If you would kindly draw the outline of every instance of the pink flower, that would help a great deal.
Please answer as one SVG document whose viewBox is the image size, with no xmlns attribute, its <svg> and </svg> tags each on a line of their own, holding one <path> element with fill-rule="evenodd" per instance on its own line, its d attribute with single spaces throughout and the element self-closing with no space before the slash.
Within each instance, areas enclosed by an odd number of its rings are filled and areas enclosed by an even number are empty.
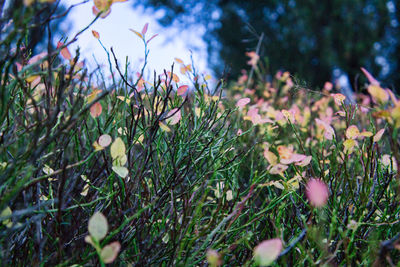
<svg viewBox="0 0 400 267">
<path fill-rule="evenodd" d="M 322 181 L 319 179 L 312 178 L 307 184 L 306 187 L 306 195 L 312 206 L 317 207 L 321 207 L 325 205 L 327 201 L 329 194 L 327 185 Z"/>
</svg>

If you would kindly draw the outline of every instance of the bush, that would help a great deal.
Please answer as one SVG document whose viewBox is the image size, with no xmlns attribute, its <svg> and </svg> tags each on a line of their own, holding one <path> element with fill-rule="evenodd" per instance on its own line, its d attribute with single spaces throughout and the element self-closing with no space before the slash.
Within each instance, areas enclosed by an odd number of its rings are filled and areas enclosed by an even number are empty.
<svg viewBox="0 0 400 267">
<path fill-rule="evenodd" d="M 146 62 L 138 76 L 127 65 L 122 68 L 117 61 L 113 51 L 106 50 L 116 70 L 108 83 L 100 68 L 90 73 L 79 60 L 79 50 L 72 56 L 66 40 L 53 49 L 50 43 L 47 52 L 33 56 L 22 48 L 27 28 L 41 3 L 34 3 L 20 8 L 14 15 L 26 17 L 22 25 L 10 22 L 10 29 L 2 39 L 1 79 L 0 140 L 0 222 L 1 263 L 11 266 L 40 265 L 98 265 L 113 264 L 117 266 L 218 265 L 364 265 L 395 264 L 399 262 L 399 171 L 400 155 L 398 149 L 399 103 L 390 89 L 383 89 L 367 70 L 363 70 L 371 83 L 365 86 L 370 95 L 356 94 L 356 103 L 351 103 L 328 83 L 319 93 L 293 83 L 293 75 L 279 72 L 270 80 L 256 53 L 249 53 L 251 68 L 238 81 L 227 84 L 222 79 L 211 91 L 207 80 L 177 58 L 181 74 L 172 69 L 150 79 L 144 76 Z M 141 32 L 134 31 L 143 42 L 147 58 L 149 41 L 146 24 Z M 102 6 L 96 1 L 97 19 L 110 11 L 110 4 Z M 179 75 L 192 81 L 191 86 L 180 81 Z M 95 38 L 100 39 L 98 32 L 93 32 Z"/>
</svg>

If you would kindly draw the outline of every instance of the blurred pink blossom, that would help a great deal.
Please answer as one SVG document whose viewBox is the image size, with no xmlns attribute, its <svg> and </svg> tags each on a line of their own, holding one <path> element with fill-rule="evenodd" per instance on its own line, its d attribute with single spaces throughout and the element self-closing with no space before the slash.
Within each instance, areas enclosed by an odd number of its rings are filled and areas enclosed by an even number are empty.
<svg viewBox="0 0 400 267">
<path fill-rule="evenodd" d="M 321 207 L 325 205 L 327 201 L 329 194 L 327 185 L 322 181 L 319 179 L 312 178 L 307 184 L 306 187 L 306 195 L 312 206 L 317 207 Z"/>
</svg>

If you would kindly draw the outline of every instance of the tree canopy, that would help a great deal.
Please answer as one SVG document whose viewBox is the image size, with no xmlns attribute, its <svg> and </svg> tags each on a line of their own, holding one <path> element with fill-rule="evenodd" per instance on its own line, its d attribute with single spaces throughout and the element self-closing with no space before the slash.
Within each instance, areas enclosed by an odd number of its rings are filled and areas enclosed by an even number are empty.
<svg viewBox="0 0 400 267">
<path fill-rule="evenodd" d="M 245 51 L 254 51 L 261 34 L 264 34 L 260 55 L 266 58 L 271 74 L 280 69 L 287 70 L 315 86 L 321 86 L 325 81 L 332 80 L 335 68 L 347 74 L 352 85 L 357 80 L 360 73 L 360 67 L 364 67 L 386 82 L 390 85 L 400 83 L 400 78 L 397 74 L 400 67 L 398 63 L 400 46 L 398 40 L 399 33 L 398 26 L 399 18 L 398 1 L 386 0 L 334 0 L 328 1 L 306 0 L 268 0 L 256 1 L 222 0 L 200 1 L 189 0 L 185 1 L 175 0 L 145 0 L 134 3 L 151 9 L 163 11 L 160 23 L 166 26 L 176 24 L 185 27 L 190 24 L 203 24 L 207 30 L 204 38 L 208 46 L 210 67 L 218 74 L 228 65 L 231 70 L 231 75 L 237 76 L 246 65 Z"/>
</svg>

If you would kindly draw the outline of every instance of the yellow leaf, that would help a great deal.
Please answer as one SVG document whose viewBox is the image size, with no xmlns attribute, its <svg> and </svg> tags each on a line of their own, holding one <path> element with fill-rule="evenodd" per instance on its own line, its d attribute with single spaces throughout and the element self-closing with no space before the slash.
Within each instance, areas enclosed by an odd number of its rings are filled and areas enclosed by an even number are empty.
<svg viewBox="0 0 400 267">
<path fill-rule="evenodd" d="M 180 78 L 174 73 L 172 73 L 172 79 L 174 82 L 178 83 L 180 80 Z M 170 78 L 171 76 L 171 72 L 169 71 L 166 73 L 168 74 L 168 78 Z"/>
<path fill-rule="evenodd" d="M 278 152 L 281 159 L 287 159 L 291 158 L 292 154 L 293 154 L 293 150 L 292 148 L 281 145 L 277 147 Z"/>
<path fill-rule="evenodd" d="M 226 193 L 226 199 L 227 201 L 231 201 L 233 198 L 233 194 L 232 190 L 228 190 Z"/>
<path fill-rule="evenodd" d="M 34 3 L 35 0 L 25 0 L 23 1 L 25 6 L 29 6 Z"/>
<path fill-rule="evenodd" d="M 275 165 L 270 167 L 269 169 L 269 173 L 272 174 L 277 174 L 282 175 L 283 173 L 288 167 L 289 166 L 281 164 L 277 164 Z"/>
<path fill-rule="evenodd" d="M 207 251 L 206 258 L 208 263 L 210 267 L 215 267 L 220 266 L 222 262 L 221 261 L 221 257 L 219 253 L 217 251 L 212 249 L 208 249 Z"/>
<path fill-rule="evenodd" d="M 180 71 L 182 74 L 186 74 L 187 71 L 192 71 L 191 64 L 185 66 L 183 63 L 181 67 L 180 66 Z"/>
<path fill-rule="evenodd" d="M 299 187 L 299 177 L 297 176 L 293 178 L 288 181 L 287 182 L 286 184 L 289 190 L 297 190 Z"/>
<path fill-rule="evenodd" d="M 125 164 L 127 161 L 127 156 L 125 155 L 121 156 L 116 157 L 118 158 L 113 159 L 113 166 L 121 166 L 125 165 Z"/>
<path fill-rule="evenodd" d="M 175 61 L 178 63 L 183 64 L 184 62 L 179 58 L 175 58 Z"/>
<path fill-rule="evenodd" d="M 91 91 L 93 92 L 89 94 L 86 98 L 87 103 L 90 103 L 94 101 L 98 94 L 102 92 L 102 90 L 94 89 L 96 90 Z"/>
<path fill-rule="evenodd" d="M 0 162 L 0 170 L 4 170 L 7 166 L 7 162 Z"/>
<path fill-rule="evenodd" d="M 101 38 L 100 37 L 99 33 L 96 31 L 92 30 L 92 35 L 97 39 Z"/>
<path fill-rule="evenodd" d="M 40 78 L 40 76 L 38 75 L 32 75 L 34 76 L 30 76 L 24 79 L 29 83 L 30 83 L 34 81 L 38 78 Z"/>
<path fill-rule="evenodd" d="M 124 127 L 125 128 L 119 127 L 117 130 L 120 135 L 126 135 L 127 133 L 127 129 L 128 128 Z"/>
<path fill-rule="evenodd" d="M 273 187 L 274 186 L 279 189 L 284 190 L 285 188 L 280 182 L 276 181 L 273 183 Z"/>
<path fill-rule="evenodd" d="M 94 6 L 100 11 L 105 11 L 109 9 L 112 3 L 108 0 L 94 0 L 93 3 L 94 1 Z"/>
<path fill-rule="evenodd" d="M 54 171 L 52 168 L 45 164 L 42 170 L 46 175 L 49 175 L 55 172 Z"/>
<path fill-rule="evenodd" d="M 339 94 L 332 94 L 333 97 L 336 104 L 336 105 L 340 106 L 345 102 L 343 101 L 347 98 L 342 94 L 338 93 Z"/>
<path fill-rule="evenodd" d="M 284 109 L 281 111 L 285 118 L 288 119 L 288 120 L 292 118 L 292 114 L 287 110 Z"/>
<path fill-rule="evenodd" d="M 129 98 L 122 96 L 117 96 L 118 99 L 124 102 L 129 105 L 131 100 Z"/>
<path fill-rule="evenodd" d="M 101 251 L 100 256 L 104 263 L 108 264 L 113 262 L 117 257 L 121 247 L 120 243 L 117 241 L 115 241 L 103 247 Z"/>
<path fill-rule="evenodd" d="M 121 157 L 125 156 L 126 152 L 126 149 L 124 144 L 121 138 L 119 137 L 115 139 L 115 140 L 112 144 L 110 149 L 111 157 L 114 159 L 118 158 L 116 157 Z"/>
<path fill-rule="evenodd" d="M 110 14 L 111 10 L 111 8 L 109 8 L 109 7 L 103 10 L 99 10 L 96 6 L 93 6 L 92 9 L 93 14 L 96 16 L 101 12 L 102 12 L 100 16 L 100 18 L 104 19 L 105 18 Z"/>
<path fill-rule="evenodd" d="M 368 89 L 367 89 L 370 95 L 371 95 L 375 102 L 382 104 L 382 103 L 386 103 L 389 99 L 389 95 L 384 89 L 377 85 L 369 85 Z"/>
<path fill-rule="evenodd" d="M 373 136 L 373 133 L 369 131 L 364 131 L 360 133 L 360 136 L 367 137 L 369 137 Z"/>
<path fill-rule="evenodd" d="M 347 139 L 347 140 L 343 142 L 344 150 L 345 153 L 347 153 L 351 154 L 353 152 L 354 148 L 354 147 L 358 145 L 357 141 L 356 141 L 353 139 Z"/>
<path fill-rule="evenodd" d="M 349 139 L 356 139 L 359 135 L 360 134 L 359 130 L 356 125 L 351 125 L 351 127 L 350 125 L 346 131 L 346 137 Z"/>
<path fill-rule="evenodd" d="M 85 185 L 81 193 L 79 193 L 83 196 L 87 196 L 89 188 L 89 184 L 85 184 Z"/>
<path fill-rule="evenodd" d="M 128 29 L 131 31 L 136 34 L 139 38 L 143 39 L 143 38 L 142 34 L 132 29 Z"/>
<path fill-rule="evenodd" d="M 95 150 L 96 151 L 100 151 L 104 149 L 104 147 L 100 145 L 96 140 L 92 145 Z"/>
<path fill-rule="evenodd" d="M 136 142 L 134 143 L 143 143 L 144 137 L 144 136 L 142 133 L 138 138 Z"/>
<path fill-rule="evenodd" d="M 393 119 L 395 122 L 395 126 L 396 128 L 400 127 L 400 104 L 398 104 L 391 110 L 390 114 Z"/>
<path fill-rule="evenodd" d="M 165 244 L 169 242 L 169 236 L 167 232 L 162 239 L 163 243 L 165 243 Z"/>
<path fill-rule="evenodd" d="M 170 132 L 172 130 L 170 128 L 161 122 L 159 122 L 159 127 L 163 130 L 167 132 Z"/>
<path fill-rule="evenodd" d="M 266 149 L 265 151 L 264 149 L 264 156 L 267 160 L 270 165 L 276 165 L 278 162 L 278 157 L 272 152 Z"/>
<path fill-rule="evenodd" d="M 219 100 L 219 96 L 213 96 L 211 97 L 212 101 L 217 102 Z"/>
<path fill-rule="evenodd" d="M 80 176 L 83 181 L 87 183 L 89 182 L 89 180 L 86 175 L 82 175 Z"/>
<path fill-rule="evenodd" d="M 346 115 L 347 114 L 343 111 L 340 111 L 336 112 L 336 114 L 342 117 L 345 117 Z"/>
<path fill-rule="evenodd" d="M 195 107 L 195 115 L 198 117 L 200 117 L 201 113 L 201 109 L 199 107 Z"/>
</svg>

